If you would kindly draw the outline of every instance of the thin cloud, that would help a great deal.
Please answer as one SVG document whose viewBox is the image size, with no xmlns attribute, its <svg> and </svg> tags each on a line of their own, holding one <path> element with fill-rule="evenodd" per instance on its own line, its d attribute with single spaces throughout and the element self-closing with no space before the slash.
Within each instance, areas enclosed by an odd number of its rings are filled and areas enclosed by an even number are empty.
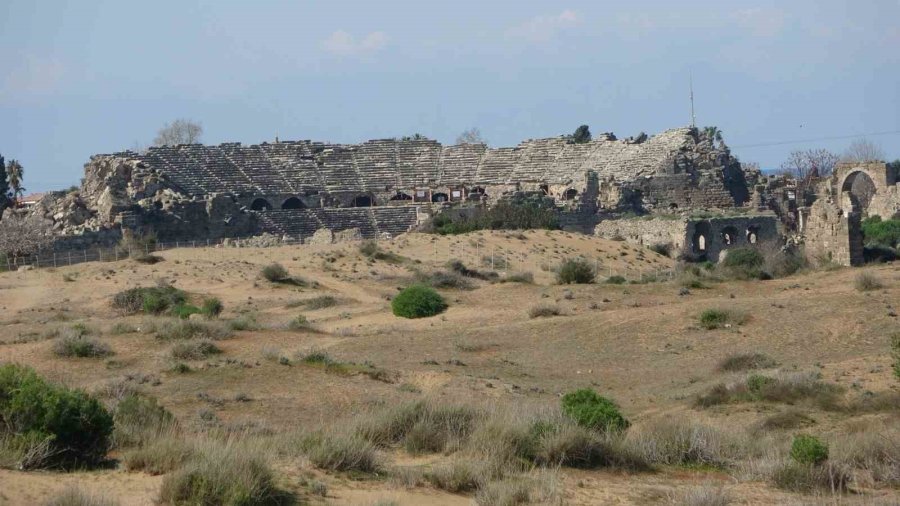
<svg viewBox="0 0 900 506">
<path fill-rule="evenodd" d="M 351 34 L 342 30 L 337 30 L 322 42 L 323 49 L 330 53 L 341 56 L 361 56 L 375 53 L 381 50 L 387 45 L 388 39 L 387 35 L 383 32 L 377 31 L 369 33 L 360 40 L 358 40 Z"/>
<path fill-rule="evenodd" d="M 573 10 L 567 9 L 556 15 L 548 16 L 537 16 L 520 25 L 511 28 L 506 31 L 506 35 L 511 38 L 522 39 L 532 42 L 547 42 L 553 39 L 558 33 L 576 26 L 580 21 L 579 15 Z"/>
<path fill-rule="evenodd" d="M 731 15 L 737 25 L 741 27 L 751 35 L 760 38 L 771 38 L 776 37 L 782 33 L 787 22 L 787 13 L 779 9 L 755 8 L 749 8 L 736 11 Z"/>
</svg>

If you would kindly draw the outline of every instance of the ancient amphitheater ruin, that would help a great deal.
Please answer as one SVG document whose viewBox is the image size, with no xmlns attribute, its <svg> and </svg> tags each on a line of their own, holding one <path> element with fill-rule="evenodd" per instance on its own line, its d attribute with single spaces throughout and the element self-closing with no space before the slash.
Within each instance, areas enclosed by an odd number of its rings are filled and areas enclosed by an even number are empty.
<svg viewBox="0 0 900 506">
<path fill-rule="evenodd" d="M 297 141 L 244 145 L 237 143 L 154 147 L 143 153 L 129 151 L 93 156 L 85 166 L 84 182 L 76 192 L 50 194 L 31 211 L 45 218 L 59 235 L 58 249 L 115 243 L 124 233 L 153 231 L 162 240 L 212 240 L 267 235 L 303 241 L 335 233 L 364 238 L 393 236 L 413 229 L 449 207 L 488 206 L 505 199 L 531 195 L 552 199 L 564 228 L 651 245 L 662 242 L 698 257 L 715 259 L 729 247 L 766 241 L 782 244 L 788 235 L 807 241 L 812 255 L 828 254 L 837 262 L 849 264 L 860 262 L 859 220 L 870 207 L 891 216 L 900 208 L 895 176 L 885 164 L 838 169 L 811 208 L 798 203 L 794 183 L 782 177 L 765 177 L 757 171 L 745 171 L 727 147 L 694 128 L 677 128 L 655 135 L 621 139 L 606 133 L 580 145 L 565 137 L 527 140 L 516 146 L 492 149 L 480 144 L 443 145 L 428 139 L 383 139 L 352 145 Z M 875 190 L 860 190 L 867 180 Z M 864 203 L 853 195 L 868 193 Z"/>
</svg>

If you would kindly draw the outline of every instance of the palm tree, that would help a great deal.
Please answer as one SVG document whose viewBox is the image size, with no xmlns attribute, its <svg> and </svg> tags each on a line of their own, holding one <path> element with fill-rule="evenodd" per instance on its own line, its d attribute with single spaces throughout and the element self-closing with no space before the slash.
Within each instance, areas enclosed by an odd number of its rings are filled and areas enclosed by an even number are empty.
<svg viewBox="0 0 900 506">
<path fill-rule="evenodd" d="M 15 201 L 24 193 L 25 189 L 22 185 L 24 170 L 21 164 L 16 159 L 11 159 L 7 164 L 6 171 L 10 190 Z"/>
</svg>

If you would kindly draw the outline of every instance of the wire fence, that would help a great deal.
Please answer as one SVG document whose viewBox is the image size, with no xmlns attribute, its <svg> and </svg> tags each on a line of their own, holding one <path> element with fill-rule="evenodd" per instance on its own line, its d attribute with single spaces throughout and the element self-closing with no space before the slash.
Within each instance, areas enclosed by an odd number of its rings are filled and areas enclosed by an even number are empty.
<svg viewBox="0 0 900 506">
<path fill-rule="evenodd" d="M 139 246 L 119 246 L 87 248 L 78 250 L 56 251 L 15 258 L 8 256 L 0 264 L 0 270 L 12 271 L 24 268 L 29 269 L 63 267 L 88 262 L 113 262 L 131 258 L 141 258 L 156 252 L 186 248 L 209 248 L 226 246 L 230 248 L 293 246 L 312 246 L 301 237 L 293 238 L 283 237 L 276 243 L 263 246 L 250 239 L 195 240 L 149 243 Z M 567 257 L 558 254 L 533 252 L 518 252 L 479 243 L 462 243 L 443 246 L 433 243 L 431 253 L 421 260 L 430 262 L 434 266 L 443 266 L 456 259 L 472 269 L 483 269 L 506 275 L 523 272 L 553 272 Z M 632 267 L 610 262 L 608 258 L 577 256 L 592 265 L 598 278 L 619 278 L 623 281 L 634 282 L 665 281 L 675 276 L 675 269 L 643 265 Z M 382 237 L 374 239 L 360 239 L 346 243 L 371 241 L 393 243 L 394 237 Z M 402 248 L 398 253 L 403 254 Z"/>
</svg>

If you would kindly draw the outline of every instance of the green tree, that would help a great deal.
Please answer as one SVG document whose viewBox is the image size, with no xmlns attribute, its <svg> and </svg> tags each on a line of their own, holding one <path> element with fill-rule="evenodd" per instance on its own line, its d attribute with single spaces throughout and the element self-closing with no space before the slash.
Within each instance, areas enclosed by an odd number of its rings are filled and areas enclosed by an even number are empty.
<svg viewBox="0 0 900 506">
<path fill-rule="evenodd" d="M 582 144 L 591 141 L 592 137 L 588 125 L 580 125 L 571 137 L 572 142 L 576 144 Z"/>
<path fill-rule="evenodd" d="M 24 173 L 24 169 L 20 163 L 15 159 L 11 159 L 6 166 L 6 170 L 8 181 L 8 185 L 14 199 L 18 199 L 24 193 L 25 189 L 22 185 Z"/>
<path fill-rule="evenodd" d="M 0 154 L 0 214 L 9 204 L 9 186 L 4 157 Z"/>
<path fill-rule="evenodd" d="M 712 141 L 716 141 L 721 142 L 723 141 L 722 131 L 718 127 L 714 126 L 708 126 L 703 128 L 703 131 L 707 138 L 708 138 Z"/>
</svg>

